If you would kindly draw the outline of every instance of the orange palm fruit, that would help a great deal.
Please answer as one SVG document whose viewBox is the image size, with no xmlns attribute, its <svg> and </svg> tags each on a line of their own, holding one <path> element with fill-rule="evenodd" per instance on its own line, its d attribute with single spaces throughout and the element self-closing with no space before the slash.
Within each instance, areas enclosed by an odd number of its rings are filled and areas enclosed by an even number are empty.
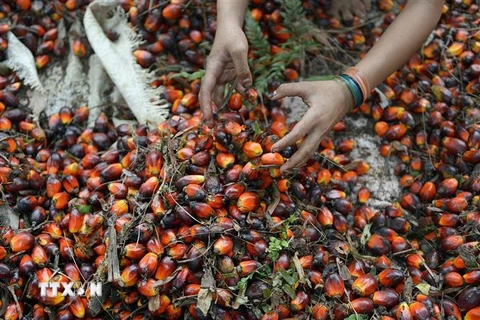
<svg viewBox="0 0 480 320">
<path fill-rule="evenodd" d="M 180 178 L 175 182 L 175 186 L 177 190 L 181 190 L 185 187 L 190 184 L 195 184 L 200 185 L 204 183 L 205 181 L 205 176 L 203 175 L 185 175 Z"/>
<path fill-rule="evenodd" d="M 242 277 L 246 276 L 254 272 L 259 268 L 262 266 L 257 261 L 253 260 L 244 260 L 246 261 L 241 261 L 236 268 L 237 271 L 239 276 Z"/>
<path fill-rule="evenodd" d="M 370 197 L 370 191 L 369 189 L 365 187 L 361 187 L 358 192 L 357 194 L 357 198 L 359 203 L 363 204 L 367 203 Z"/>
<path fill-rule="evenodd" d="M 213 245 L 213 249 L 215 254 L 220 255 L 228 255 L 232 253 L 233 247 L 233 241 L 230 237 L 224 236 L 222 236 L 216 240 Z"/>
<path fill-rule="evenodd" d="M 174 20 L 179 19 L 182 13 L 182 6 L 175 4 L 168 4 L 162 11 L 162 16 L 166 19 L 170 20 Z"/>
<path fill-rule="evenodd" d="M 397 285 L 403 281 L 405 277 L 405 276 L 401 270 L 392 268 L 387 268 L 379 273 L 377 277 L 378 279 L 379 284 L 386 287 L 393 287 Z"/>
<path fill-rule="evenodd" d="M 473 270 L 468 272 L 463 275 L 463 280 L 468 284 L 474 284 L 472 285 L 479 284 L 480 282 L 480 270 Z"/>
<path fill-rule="evenodd" d="M 215 215 L 215 212 L 213 208 L 209 205 L 205 203 L 201 202 L 193 202 L 193 201 L 189 203 L 193 213 L 196 217 L 202 219 L 206 219 Z"/>
<path fill-rule="evenodd" d="M 384 289 L 386 290 L 382 290 L 374 292 L 372 298 L 374 304 L 388 308 L 390 308 L 398 304 L 399 300 L 399 296 L 395 290 L 391 289 Z"/>
<path fill-rule="evenodd" d="M 334 219 L 334 217 L 331 211 L 326 207 L 322 207 L 318 210 L 317 219 L 324 228 L 327 228 L 333 225 Z"/>
<path fill-rule="evenodd" d="M 135 260 L 139 260 L 147 253 L 147 249 L 143 244 L 139 243 L 130 243 L 126 245 L 125 246 L 123 250 L 123 256 L 124 256 L 129 259 Z"/>
<path fill-rule="evenodd" d="M 164 256 L 158 265 L 155 275 L 155 279 L 158 280 L 164 280 L 170 276 L 174 271 L 176 268 L 176 263 L 173 259 L 168 256 Z"/>
<path fill-rule="evenodd" d="M 375 254 L 380 255 L 388 254 L 391 250 L 391 245 L 388 240 L 384 238 L 384 237 L 377 234 L 373 234 L 370 238 L 367 243 L 367 246 L 368 250 Z"/>
<path fill-rule="evenodd" d="M 434 198 L 436 195 L 436 189 L 435 184 L 434 184 L 431 182 L 426 182 L 422 187 L 420 190 L 419 195 L 420 199 L 424 202 L 431 202 Z"/>
<path fill-rule="evenodd" d="M 462 276 L 459 273 L 455 272 L 450 272 L 444 275 L 444 283 L 449 287 L 458 287 L 462 286 L 464 281 L 463 280 Z"/>
<path fill-rule="evenodd" d="M 197 184 L 189 184 L 183 188 L 183 192 L 188 200 L 195 201 L 203 201 L 207 198 L 207 193 L 203 187 Z"/>
<path fill-rule="evenodd" d="M 407 131 L 407 127 L 402 123 L 394 125 L 393 125 L 389 127 L 385 134 L 385 138 L 390 141 L 397 140 L 398 140 L 405 136 L 405 135 Z"/>
<path fill-rule="evenodd" d="M 273 165 L 280 166 L 284 164 L 284 160 L 282 155 L 278 153 L 274 152 L 276 153 L 266 153 L 261 156 L 260 161 L 262 165 Z"/>
<path fill-rule="evenodd" d="M 257 210 L 259 208 L 260 204 L 260 200 L 259 196 L 255 193 L 251 192 L 245 192 L 238 198 L 237 202 L 237 206 L 240 211 L 244 213 L 252 212 Z"/>
<path fill-rule="evenodd" d="M 121 283 L 119 284 L 123 287 L 130 287 L 136 285 L 139 278 L 138 269 L 138 265 L 134 264 L 127 266 L 121 273 L 120 277 Z"/>
<path fill-rule="evenodd" d="M 344 294 L 345 286 L 343 279 L 341 278 L 339 274 L 334 272 L 329 274 L 325 277 L 324 283 L 324 287 L 325 293 L 328 297 L 333 298 L 338 298 L 342 296 Z"/>
<path fill-rule="evenodd" d="M 318 173 L 317 176 L 317 183 L 323 186 L 325 186 L 330 182 L 331 178 L 331 173 L 328 169 L 322 168 L 321 168 Z"/>
<path fill-rule="evenodd" d="M 228 101 L 228 105 L 231 110 L 236 111 L 240 110 L 241 109 L 243 104 L 242 101 L 242 96 L 238 93 L 233 93 L 230 97 Z"/>
<path fill-rule="evenodd" d="M 85 314 L 85 309 L 86 309 L 83 301 L 81 297 L 78 296 L 73 298 L 69 306 L 69 309 L 75 317 L 82 318 L 84 318 Z"/>
<path fill-rule="evenodd" d="M 361 296 L 368 296 L 375 292 L 377 290 L 378 286 L 377 280 L 371 275 L 369 274 L 364 274 L 366 275 L 362 275 L 355 280 L 352 285 L 352 290 L 357 294 Z"/>
<path fill-rule="evenodd" d="M 43 247 L 39 245 L 37 245 L 33 247 L 31 254 L 32 261 L 39 267 L 45 267 L 48 261 L 48 257 L 47 253 Z"/>
<path fill-rule="evenodd" d="M 140 186 L 138 193 L 143 197 L 151 197 L 157 190 L 160 184 L 160 183 L 159 179 L 155 176 L 153 176 L 149 178 Z"/>
<path fill-rule="evenodd" d="M 423 303 L 418 301 L 414 301 L 409 305 L 409 309 L 412 317 L 414 318 L 412 319 L 424 319 L 429 317 L 430 316 L 430 312 L 427 308 Z"/>
<path fill-rule="evenodd" d="M 156 59 L 154 55 L 150 52 L 145 50 L 136 50 L 132 53 L 136 59 L 136 61 L 141 67 L 146 68 L 150 67 L 155 61 Z"/>
<path fill-rule="evenodd" d="M 480 162 L 480 150 L 467 150 L 463 155 L 463 159 L 464 161 L 469 163 L 476 164 Z"/>
<path fill-rule="evenodd" d="M 49 55 L 40 55 L 35 58 L 35 62 L 37 69 L 41 69 L 45 67 L 49 62 Z"/>
<path fill-rule="evenodd" d="M 112 196 L 113 195 L 116 199 L 125 199 L 127 195 L 128 191 L 127 187 L 125 184 L 118 182 L 113 182 L 108 184 L 108 190 Z"/>
<path fill-rule="evenodd" d="M 32 249 L 35 243 L 35 239 L 33 235 L 31 233 L 27 232 L 20 232 L 11 238 L 10 243 L 10 247 L 12 251 L 13 252 L 17 252 L 26 251 Z"/>
<path fill-rule="evenodd" d="M 138 282 L 137 287 L 139 293 L 144 296 L 148 298 L 154 297 L 157 295 L 159 290 L 157 285 L 156 287 L 156 283 L 155 279 L 149 278 L 149 279 Z"/>
<path fill-rule="evenodd" d="M 73 41 L 72 49 L 75 56 L 81 58 L 85 57 L 87 53 L 87 49 L 85 45 L 82 40 L 78 39 L 77 39 Z"/>
<path fill-rule="evenodd" d="M 225 153 L 221 152 L 223 153 L 217 153 L 216 158 L 216 162 L 218 166 L 222 169 L 230 169 L 235 163 L 235 157 L 233 154 L 229 153 Z"/>
<path fill-rule="evenodd" d="M 462 154 L 466 151 L 467 151 L 467 144 L 463 141 L 457 138 L 449 137 L 445 137 L 442 141 L 443 146 L 444 146 L 449 153 L 453 155 Z"/>
<path fill-rule="evenodd" d="M 179 260 L 183 258 L 187 252 L 188 248 L 188 247 L 186 244 L 182 243 L 176 243 L 168 248 L 168 253 L 171 258 L 175 260 Z"/>
<path fill-rule="evenodd" d="M 148 177 L 154 176 L 158 176 L 163 165 L 163 156 L 159 151 L 155 150 L 150 150 L 145 157 L 145 161 L 146 173 Z"/>
<path fill-rule="evenodd" d="M 144 277 L 148 278 L 154 275 L 158 265 L 158 257 L 157 253 L 149 252 L 140 260 L 138 265 L 140 274 Z"/>
<path fill-rule="evenodd" d="M 463 319 L 466 320 L 473 320 L 480 319 L 480 306 L 473 308 L 468 311 Z"/>
<path fill-rule="evenodd" d="M 49 198 L 53 198 L 55 194 L 61 192 L 62 188 L 62 184 L 60 180 L 53 175 L 50 175 L 47 180 L 46 185 L 47 195 Z"/>
<path fill-rule="evenodd" d="M 114 164 L 109 164 L 106 168 L 101 171 L 100 176 L 103 182 L 106 182 L 115 180 L 119 179 L 122 174 L 123 170 L 123 167 L 121 163 L 112 163 Z"/>
<path fill-rule="evenodd" d="M 451 235 L 442 239 L 440 245 L 443 251 L 445 252 L 454 250 L 465 243 L 465 239 L 463 236 L 459 235 Z"/>
<path fill-rule="evenodd" d="M 354 300 L 351 301 L 350 305 L 353 310 L 358 313 L 363 314 L 367 314 L 371 313 L 374 309 L 374 304 L 372 300 L 368 298 L 358 298 Z"/>
<path fill-rule="evenodd" d="M 290 301 L 290 307 L 293 312 L 299 312 L 305 309 L 306 307 L 310 302 L 310 295 L 301 290 L 296 292 L 295 298 Z"/>
<path fill-rule="evenodd" d="M 250 158 L 254 158 L 258 157 L 262 155 L 263 151 L 261 144 L 254 142 L 248 141 L 243 144 L 242 150 L 246 156 Z"/>
<path fill-rule="evenodd" d="M 128 203 L 126 200 L 123 199 L 121 200 L 114 201 L 114 202 L 110 208 L 109 212 L 113 215 L 120 216 L 128 212 L 129 208 Z"/>
</svg>

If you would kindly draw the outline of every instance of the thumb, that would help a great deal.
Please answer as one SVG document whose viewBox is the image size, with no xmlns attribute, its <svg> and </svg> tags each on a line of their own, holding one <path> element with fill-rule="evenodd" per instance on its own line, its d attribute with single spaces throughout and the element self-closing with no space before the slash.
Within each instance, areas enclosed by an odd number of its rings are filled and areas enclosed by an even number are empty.
<svg viewBox="0 0 480 320">
<path fill-rule="evenodd" d="M 271 99 L 276 100 L 286 97 L 297 96 L 302 98 L 306 98 L 307 88 L 308 84 L 304 82 L 297 82 L 299 83 L 294 83 L 284 84 L 280 85 L 273 93 Z"/>
<path fill-rule="evenodd" d="M 238 82 L 242 87 L 247 88 L 252 85 L 252 76 L 249 67 L 248 63 L 247 50 L 233 50 L 231 54 L 234 66 L 235 72 L 238 78 Z"/>
</svg>

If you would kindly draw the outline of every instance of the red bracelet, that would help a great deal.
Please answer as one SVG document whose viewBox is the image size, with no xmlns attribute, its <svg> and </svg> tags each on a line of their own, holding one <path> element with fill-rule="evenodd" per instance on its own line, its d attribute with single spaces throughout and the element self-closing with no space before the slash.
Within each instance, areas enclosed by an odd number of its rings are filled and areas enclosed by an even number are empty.
<svg viewBox="0 0 480 320">
<path fill-rule="evenodd" d="M 355 67 L 350 67 L 343 73 L 348 75 L 351 77 L 357 82 L 361 89 L 363 96 L 364 101 L 363 102 L 369 97 L 371 91 L 369 83 L 362 71 Z"/>
</svg>

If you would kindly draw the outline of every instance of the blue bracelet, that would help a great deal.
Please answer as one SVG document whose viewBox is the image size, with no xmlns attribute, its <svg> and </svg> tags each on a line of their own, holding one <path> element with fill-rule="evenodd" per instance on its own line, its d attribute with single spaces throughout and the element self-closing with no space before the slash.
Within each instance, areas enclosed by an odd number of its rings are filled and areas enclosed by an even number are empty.
<svg viewBox="0 0 480 320">
<path fill-rule="evenodd" d="M 356 108 L 357 107 L 361 105 L 363 101 L 363 94 L 360 87 L 355 80 L 348 75 L 342 73 L 339 77 L 343 80 L 344 80 L 352 95 L 354 100 L 354 104 Z"/>
</svg>

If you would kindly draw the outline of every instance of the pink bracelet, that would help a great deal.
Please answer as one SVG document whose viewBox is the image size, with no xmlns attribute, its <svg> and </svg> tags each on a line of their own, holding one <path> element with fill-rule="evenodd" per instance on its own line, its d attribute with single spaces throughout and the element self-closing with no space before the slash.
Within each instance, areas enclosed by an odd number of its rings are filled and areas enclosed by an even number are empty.
<svg viewBox="0 0 480 320">
<path fill-rule="evenodd" d="M 371 91 L 369 82 L 368 81 L 362 71 L 355 67 L 350 67 L 343 73 L 348 75 L 351 77 L 357 82 L 361 89 L 363 96 L 364 101 L 363 102 L 369 97 Z"/>
</svg>

